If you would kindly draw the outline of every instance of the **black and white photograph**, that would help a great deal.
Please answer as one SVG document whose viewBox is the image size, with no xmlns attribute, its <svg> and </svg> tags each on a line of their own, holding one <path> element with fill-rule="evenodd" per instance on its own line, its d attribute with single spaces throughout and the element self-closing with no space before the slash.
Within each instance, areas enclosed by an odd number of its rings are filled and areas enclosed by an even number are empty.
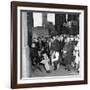
<svg viewBox="0 0 90 90">
<path fill-rule="evenodd" d="M 72 5 L 52 4 L 36 3 L 12 2 L 12 27 L 13 45 L 12 60 L 13 58 L 12 65 L 12 82 L 13 88 L 18 87 L 24 87 L 51 86 L 79 84 L 82 84 L 87 83 L 87 8 L 86 6 Z"/>
<path fill-rule="evenodd" d="M 25 10 L 21 10 L 20 15 L 21 22 L 20 23 L 22 35 L 21 36 L 22 41 L 21 45 L 22 53 L 21 57 L 22 59 L 20 64 L 22 64 L 21 71 L 21 78 L 28 77 L 28 78 L 37 77 L 43 77 L 60 76 L 66 76 L 75 75 L 79 75 L 81 71 L 80 70 L 80 62 L 81 64 L 80 57 L 80 19 L 79 20 L 81 12 L 67 12 L 61 11 L 63 12 L 45 11 L 39 11 Z"/>
</svg>

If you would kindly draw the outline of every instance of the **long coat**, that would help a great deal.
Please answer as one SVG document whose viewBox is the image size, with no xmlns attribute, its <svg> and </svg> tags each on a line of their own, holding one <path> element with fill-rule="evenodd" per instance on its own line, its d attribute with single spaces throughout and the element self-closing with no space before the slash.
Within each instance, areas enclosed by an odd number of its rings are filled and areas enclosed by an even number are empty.
<svg viewBox="0 0 90 90">
<path fill-rule="evenodd" d="M 70 43 L 66 43 L 63 49 L 63 50 L 67 52 L 64 54 L 63 55 L 64 61 L 62 62 L 66 65 L 71 64 L 73 62 L 74 58 L 73 53 L 74 47 L 74 43 L 72 42 L 68 42 Z"/>
</svg>

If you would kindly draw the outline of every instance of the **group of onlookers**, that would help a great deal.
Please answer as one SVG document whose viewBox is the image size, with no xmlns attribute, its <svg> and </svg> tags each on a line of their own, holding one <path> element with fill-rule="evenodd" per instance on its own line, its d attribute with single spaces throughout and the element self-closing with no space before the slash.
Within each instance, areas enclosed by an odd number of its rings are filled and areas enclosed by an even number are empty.
<svg viewBox="0 0 90 90">
<path fill-rule="evenodd" d="M 47 71 L 45 72 L 49 73 L 53 70 L 50 69 L 56 70 L 60 68 L 60 66 L 64 66 L 62 67 L 66 68 L 64 69 L 69 71 L 73 69 L 74 70 L 78 72 L 81 70 L 79 70 L 80 68 L 80 40 L 79 42 L 80 38 L 79 35 L 74 35 L 76 36 L 71 35 L 61 34 L 62 35 L 58 35 L 47 37 L 42 37 L 44 36 L 35 38 L 32 39 L 32 44 L 30 50 L 30 54 L 32 62 L 32 68 L 34 68 L 40 70 L 42 73 L 43 69 L 40 67 L 43 66 L 43 68 Z"/>
</svg>

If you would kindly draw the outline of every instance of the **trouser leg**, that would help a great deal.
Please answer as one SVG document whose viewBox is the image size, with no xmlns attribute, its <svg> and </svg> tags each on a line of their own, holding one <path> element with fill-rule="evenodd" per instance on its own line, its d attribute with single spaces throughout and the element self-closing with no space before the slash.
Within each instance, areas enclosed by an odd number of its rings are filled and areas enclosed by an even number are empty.
<svg viewBox="0 0 90 90">
<path fill-rule="evenodd" d="M 54 70 L 57 70 L 58 61 L 55 61 L 54 64 Z"/>
</svg>

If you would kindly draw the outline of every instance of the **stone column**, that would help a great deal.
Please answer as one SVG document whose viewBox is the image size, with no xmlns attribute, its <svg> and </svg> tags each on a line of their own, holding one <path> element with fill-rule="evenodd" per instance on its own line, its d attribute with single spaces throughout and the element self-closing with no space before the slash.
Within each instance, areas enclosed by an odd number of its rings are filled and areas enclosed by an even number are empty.
<svg viewBox="0 0 90 90">
<path fill-rule="evenodd" d="M 62 30 L 62 26 L 66 19 L 66 15 L 63 13 L 56 13 L 55 16 L 55 30 L 56 30 L 61 34 L 62 33 L 61 28 Z"/>
<path fill-rule="evenodd" d="M 31 76 L 31 70 L 30 65 L 31 67 L 30 59 L 29 54 L 30 56 L 30 50 L 28 44 L 28 33 L 27 20 L 27 12 L 22 12 L 22 78 L 26 78 Z"/>
<path fill-rule="evenodd" d="M 42 13 L 42 25 L 45 29 L 47 26 L 47 13 Z"/>
<path fill-rule="evenodd" d="M 68 20 L 68 13 L 66 13 L 66 23 Z"/>
</svg>

